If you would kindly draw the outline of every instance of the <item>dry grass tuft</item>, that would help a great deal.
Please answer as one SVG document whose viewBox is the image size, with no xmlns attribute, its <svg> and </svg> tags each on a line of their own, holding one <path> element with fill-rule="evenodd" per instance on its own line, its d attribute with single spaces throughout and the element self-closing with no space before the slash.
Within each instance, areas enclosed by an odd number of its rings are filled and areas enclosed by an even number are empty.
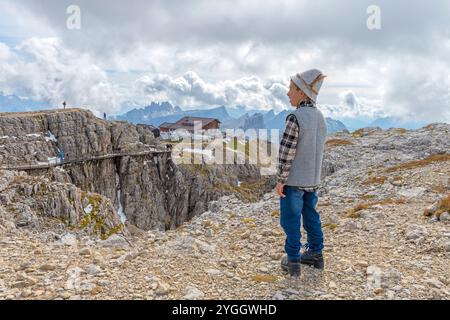
<svg viewBox="0 0 450 320">
<path fill-rule="evenodd" d="M 330 147 L 339 146 L 349 145 L 353 145 L 354 143 L 350 141 L 342 139 L 334 138 L 332 139 L 328 139 L 330 140 L 326 141 L 326 145 Z"/>
<path fill-rule="evenodd" d="M 394 166 L 386 169 L 388 173 L 406 169 L 412 169 L 428 165 L 432 163 L 439 162 L 450 161 L 450 154 L 433 154 L 435 155 L 431 155 L 424 159 L 419 160 L 415 160 L 397 165 Z"/>
</svg>

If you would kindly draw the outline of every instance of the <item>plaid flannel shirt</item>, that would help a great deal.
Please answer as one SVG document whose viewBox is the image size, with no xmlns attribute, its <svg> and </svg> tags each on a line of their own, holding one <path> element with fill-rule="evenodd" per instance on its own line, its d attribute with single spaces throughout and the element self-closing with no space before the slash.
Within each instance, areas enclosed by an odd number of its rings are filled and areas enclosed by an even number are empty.
<svg viewBox="0 0 450 320">
<path fill-rule="evenodd" d="M 277 178 L 277 183 L 285 184 L 288 178 L 291 167 L 295 156 L 296 150 L 299 134 L 299 125 L 295 115 L 290 114 L 286 119 L 286 125 L 284 133 L 282 139 L 280 143 L 278 163 Z M 310 101 L 303 101 L 296 107 L 315 107 L 314 103 Z M 312 192 L 318 188 L 306 188 L 300 187 L 301 190 Z"/>
</svg>

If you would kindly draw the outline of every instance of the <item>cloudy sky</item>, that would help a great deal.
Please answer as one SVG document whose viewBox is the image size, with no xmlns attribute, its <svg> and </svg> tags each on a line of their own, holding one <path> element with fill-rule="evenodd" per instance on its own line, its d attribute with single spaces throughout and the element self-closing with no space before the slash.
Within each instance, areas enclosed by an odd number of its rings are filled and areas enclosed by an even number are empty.
<svg viewBox="0 0 450 320">
<path fill-rule="evenodd" d="M 47 100 L 56 106 L 66 99 L 70 105 L 87 106 L 98 112 L 118 113 L 126 111 L 125 102 L 143 105 L 152 101 L 169 101 L 182 107 L 246 105 L 263 110 L 273 109 L 277 112 L 288 108 L 287 91 L 289 75 L 311 68 L 320 68 L 327 76 L 318 101 L 324 113 L 335 118 L 374 118 L 382 116 L 394 116 L 425 121 L 450 121 L 450 2 L 445 0 L 424 1 L 304 0 L 183 1 L 131 0 L 127 1 L 85 0 L 0 0 L 0 91 L 34 99 Z M 78 5 L 81 13 L 81 29 L 68 29 L 67 22 L 74 16 L 66 11 L 71 4 Z M 367 23 L 373 16 L 373 11 L 367 12 L 369 5 L 377 5 L 380 10 L 380 29 L 369 30 Z"/>
</svg>

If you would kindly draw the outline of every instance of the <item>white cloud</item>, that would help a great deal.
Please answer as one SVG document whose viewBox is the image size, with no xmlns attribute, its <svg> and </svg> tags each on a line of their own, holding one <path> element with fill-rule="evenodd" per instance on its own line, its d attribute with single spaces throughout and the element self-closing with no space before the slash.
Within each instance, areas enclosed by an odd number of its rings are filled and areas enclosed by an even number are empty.
<svg viewBox="0 0 450 320">
<path fill-rule="evenodd" d="M 88 106 L 99 113 L 105 111 L 118 113 L 120 106 L 118 101 L 119 97 L 116 86 L 110 82 L 105 72 L 92 62 L 88 55 L 78 55 L 63 47 L 60 39 L 54 38 L 30 38 L 18 45 L 13 52 L 9 51 L 9 57 L 0 64 L 0 88 L 6 93 L 15 94 L 38 100 L 49 101 L 52 105 L 59 106 L 64 99 L 71 106 Z M 5 44 L 0 44 L 0 48 L 4 48 Z"/>
<path fill-rule="evenodd" d="M 266 83 L 258 77 L 254 76 L 240 78 L 236 80 L 229 80 L 214 82 L 207 82 L 194 72 L 190 71 L 181 76 L 173 78 L 169 75 L 159 74 L 153 77 L 145 76 L 138 79 L 134 85 L 133 96 L 141 103 L 145 103 L 145 101 L 160 101 L 167 100 L 175 104 L 185 106 L 211 106 L 226 105 L 230 106 L 243 105 L 254 107 L 264 110 L 274 109 L 279 112 L 287 107 L 287 98 L 286 94 L 288 89 L 284 83 Z"/>
<path fill-rule="evenodd" d="M 243 104 L 263 109 L 275 108 L 276 112 L 289 107 L 286 94 L 289 75 L 314 67 L 324 70 L 328 76 L 321 91 L 319 102 L 330 116 L 367 117 L 390 115 L 405 117 L 417 116 L 434 121 L 448 120 L 448 83 L 450 47 L 449 34 L 448 1 L 436 0 L 432 5 L 422 2 L 378 0 L 382 17 L 382 30 L 371 32 L 366 27 L 366 9 L 371 0 L 348 1 L 345 6 L 338 2 L 325 0 L 320 2 L 268 0 L 262 5 L 259 0 L 215 1 L 156 1 L 136 0 L 131 2 L 77 0 L 82 12 L 82 29 L 78 31 L 68 30 L 65 23 L 68 0 L 17 1 L 0 0 L 4 2 L 7 14 L 16 18 L 8 18 L 8 33 L 17 19 L 18 34 L 37 34 L 16 48 L 0 45 L 0 90 L 34 98 L 48 99 L 58 105 L 63 98 L 78 105 L 90 105 L 98 111 L 118 112 L 122 101 L 138 101 L 143 104 L 156 100 L 167 100 L 182 106 L 228 105 Z M 39 36 L 44 33 L 54 35 L 50 38 Z"/>
<path fill-rule="evenodd" d="M 2 43 L 0 43 L 0 60 L 5 60 L 9 59 L 11 55 L 9 47 Z"/>
<path fill-rule="evenodd" d="M 338 104 L 333 105 L 325 104 L 321 104 L 320 107 L 324 114 L 332 118 L 338 119 L 365 118 L 374 118 L 387 116 L 388 114 L 383 108 L 380 104 L 380 101 L 370 100 L 363 98 L 358 97 L 353 91 L 342 92 L 339 96 L 340 100 Z"/>
<path fill-rule="evenodd" d="M 413 57 L 404 57 L 403 64 L 393 66 L 390 78 L 388 80 L 386 86 L 387 87 L 384 102 L 392 108 L 392 113 L 397 116 L 402 118 L 413 119 L 426 122 L 439 121 L 443 121 L 450 122 L 450 81 L 448 64 L 443 61 L 432 61 L 428 59 Z"/>
</svg>

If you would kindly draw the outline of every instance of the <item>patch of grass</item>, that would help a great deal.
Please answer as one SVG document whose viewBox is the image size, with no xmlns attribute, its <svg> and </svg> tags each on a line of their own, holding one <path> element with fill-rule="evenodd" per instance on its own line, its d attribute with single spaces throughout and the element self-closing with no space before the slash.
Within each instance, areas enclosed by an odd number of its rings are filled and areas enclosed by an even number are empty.
<svg viewBox="0 0 450 320">
<path fill-rule="evenodd" d="M 367 200 L 376 198 L 376 195 L 370 195 L 364 194 L 366 195 L 362 195 L 360 198 L 364 200 Z"/>
<path fill-rule="evenodd" d="M 92 206 L 92 210 L 89 214 L 85 214 L 83 218 L 80 223 L 80 227 L 83 229 L 89 228 L 87 227 L 92 226 L 93 233 L 99 235 L 102 240 L 109 238 L 110 236 L 119 232 L 123 229 L 124 225 L 120 223 L 113 227 L 108 229 L 105 222 L 105 219 L 99 215 L 101 203 L 103 202 L 101 195 L 97 194 L 89 194 L 88 196 L 86 192 L 82 192 L 82 200 L 87 196 L 90 204 Z"/>
<path fill-rule="evenodd" d="M 352 218 L 359 218 L 360 216 L 360 211 L 368 208 L 375 205 L 399 204 L 405 204 L 406 200 L 402 199 L 398 199 L 386 198 L 388 199 L 384 199 L 367 203 L 359 203 L 353 207 L 347 210 L 345 214 L 345 217 Z"/>
<path fill-rule="evenodd" d="M 252 218 L 243 218 L 241 221 L 244 223 L 254 223 L 255 220 Z"/>
<path fill-rule="evenodd" d="M 260 274 L 252 276 L 252 280 L 258 282 L 274 282 L 278 279 L 275 276 L 271 275 L 261 275 Z"/>
<path fill-rule="evenodd" d="M 333 138 L 326 141 L 326 145 L 332 147 L 337 146 L 352 145 L 355 144 L 350 141 L 342 139 L 337 138 Z"/>
<path fill-rule="evenodd" d="M 436 209 L 435 215 L 438 219 L 444 212 L 450 213 L 450 193 L 446 196 L 445 196 L 439 201 L 437 211 Z"/>
<path fill-rule="evenodd" d="M 318 204 L 318 208 L 319 207 L 331 206 L 333 204 L 329 202 L 319 202 Z"/>
<path fill-rule="evenodd" d="M 357 130 L 356 130 L 350 134 L 354 137 L 362 137 L 363 135 L 364 130 L 363 129 L 359 129 Z"/>
<path fill-rule="evenodd" d="M 214 184 L 214 188 L 219 192 L 223 192 L 224 191 L 235 194 L 239 199 L 245 202 L 257 202 L 264 192 L 266 188 L 267 181 L 265 177 L 261 177 L 261 179 L 259 179 L 255 182 L 241 182 L 240 186 L 232 185 L 228 184 L 218 183 Z"/>
<path fill-rule="evenodd" d="M 324 228 L 328 228 L 333 231 L 333 230 L 337 228 L 338 225 L 334 223 L 325 223 L 322 225 Z"/>
<path fill-rule="evenodd" d="M 385 199 L 369 203 L 369 206 L 378 205 L 395 204 L 405 204 L 407 201 L 404 199 L 396 199 L 389 198 Z"/>
<path fill-rule="evenodd" d="M 430 189 L 434 192 L 440 194 L 442 194 L 448 191 L 449 189 L 449 187 L 440 185 L 436 186 L 434 186 Z"/>
<path fill-rule="evenodd" d="M 397 133 L 402 135 L 405 134 L 407 131 L 407 129 L 403 128 L 396 128 L 392 130 L 394 131 L 392 132 Z"/>
<path fill-rule="evenodd" d="M 113 227 L 108 231 L 107 232 L 102 234 L 101 237 L 102 240 L 104 240 L 108 239 L 111 235 L 119 233 L 124 228 L 124 224 L 123 223 L 119 223 L 119 224 Z"/>
<path fill-rule="evenodd" d="M 385 176 L 371 176 L 373 177 L 368 177 L 370 178 L 366 180 L 361 184 L 365 185 L 374 184 L 384 184 L 384 183 L 387 179 L 387 177 Z"/>
<path fill-rule="evenodd" d="M 450 154 L 433 154 L 435 155 L 431 155 L 424 159 L 419 160 L 415 160 L 397 165 L 394 166 L 386 169 L 388 173 L 397 171 L 402 170 L 412 169 L 428 165 L 432 163 L 450 161 Z"/>
<path fill-rule="evenodd" d="M 369 205 L 364 203 L 358 203 L 357 205 L 352 208 L 348 209 L 345 214 L 346 217 L 351 218 L 359 218 L 360 216 L 360 211 L 369 207 Z"/>
</svg>

